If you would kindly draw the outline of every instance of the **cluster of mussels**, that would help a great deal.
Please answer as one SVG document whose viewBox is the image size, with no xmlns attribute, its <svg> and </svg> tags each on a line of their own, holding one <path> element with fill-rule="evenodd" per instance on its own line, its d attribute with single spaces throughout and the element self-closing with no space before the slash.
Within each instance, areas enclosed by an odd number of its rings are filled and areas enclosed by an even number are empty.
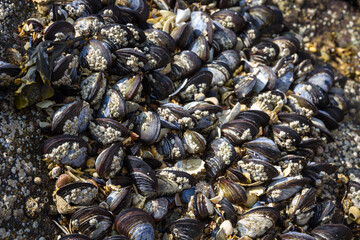
<svg viewBox="0 0 360 240">
<path fill-rule="evenodd" d="M 330 131 L 336 129 L 346 113 L 346 105 L 341 89 L 334 87 L 334 72 L 329 66 L 318 66 L 302 49 L 302 40 L 298 35 L 284 31 L 281 13 L 277 7 L 268 5 L 249 6 L 240 1 L 233 0 L 192 2 L 155 0 L 148 4 L 145 0 L 119 1 L 78 0 L 51 6 L 47 16 L 28 19 L 23 27 L 21 35 L 30 37 L 28 60 L 23 71 L 23 79 L 36 78 L 37 86 L 46 86 L 48 79 L 53 89 L 53 100 L 60 108 L 52 115 L 52 124 L 42 130 L 50 135 L 43 145 L 43 157 L 49 164 L 51 178 L 57 178 L 54 199 L 60 217 L 56 223 L 65 233 L 61 240 L 100 239 L 284 239 L 352 239 L 352 232 L 337 215 L 338 185 L 335 181 L 337 166 L 322 161 L 320 157 L 327 143 L 334 140 Z M 360 216 L 360 173 L 352 171 L 347 209 L 355 222 Z M 20 68 L 14 64 L 0 63 L 1 83 L 19 74 Z M 29 95 L 21 101 L 32 102 Z"/>
</svg>

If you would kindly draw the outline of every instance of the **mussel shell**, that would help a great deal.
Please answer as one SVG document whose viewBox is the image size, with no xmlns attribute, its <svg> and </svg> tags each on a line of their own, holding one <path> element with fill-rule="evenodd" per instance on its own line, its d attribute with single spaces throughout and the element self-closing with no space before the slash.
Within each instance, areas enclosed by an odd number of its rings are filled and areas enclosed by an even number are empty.
<svg viewBox="0 0 360 240">
<path fill-rule="evenodd" d="M 203 71 L 208 71 L 212 73 L 212 80 L 211 85 L 214 86 L 223 86 L 231 77 L 231 71 L 228 65 L 222 61 L 215 60 L 205 65 L 200 69 Z"/>
<path fill-rule="evenodd" d="M 125 100 L 129 101 L 130 100 L 134 101 L 138 101 L 140 97 L 143 87 L 141 81 L 142 83 L 142 75 L 138 74 L 134 75 L 132 75 L 128 77 L 123 78 L 114 84 L 113 88 L 120 91 L 125 99 Z"/>
<path fill-rule="evenodd" d="M 146 63 L 144 67 L 144 70 L 147 71 L 153 70 L 165 67 L 170 63 L 172 58 L 171 57 L 170 53 L 166 48 L 159 46 L 151 46 L 149 47 L 149 51 L 147 54 L 148 61 Z"/>
<path fill-rule="evenodd" d="M 327 223 L 331 221 L 332 217 L 335 213 L 335 205 L 331 200 L 327 200 L 327 201 L 320 203 L 317 204 L 314 209 L 314 214 L 310 220 L 309 224 L 311 225 L 309 226 L 318 226 L 322 223 Z"/>
<path fill-rule="evenodd" d="M 284 57 L 288 55 L 290 55 L 296 52 L 300 49 L 300 43 L 298 39 L 296 37 L 292 36 L 279 36 L 274 39 L 273 42 L 278 45 L 279 49 L 280 49 L 279 53 L 280 57 Z"/>
<path fill-rule="evenodd" d="M 158 181 L 155 173 L 153 169 L 144 161 L 140 158 L 133 156 L 127 156 L 126 160 L 125 161 L 125 166 L 138 190 L 141 194 L 150 198 L 150 199 L 154 198 L 157 194 L 158 188 Z"/>
<path fill-rule="evenodd" d="M 174 29 L 171 33 L 171 35 L 175 42 L 177 47 L 178 47 L 181 49 L 187 49 L 193 41 L 194 37 L 193 29 L 191 25 L 191 22 L 187 22 L 189 23 L 184 24 L 181 26 Z"/>
<path fill-rule="evenodd" d="M 47 158 L 48 158 L 52 161 L 56 162 L 60 162 L 63 164 L 68 164 L 73 167 L 81 167 L 85 163 L 87 156 L 87 143 L 82 139 L 78 137 L 70 135 L 57 135 L 47 139 L 44 143 L 43 148 L 43 152 Z"/>
<path fill-rule="evenodd" d="M 160 196 L 173 195 L 176 193 L 182 192 L 182 191 L 190 188 L 195 184 L 195 180 L 193 176 L 186 172 L 181 170 L 163 169 L 157 171 L 158 185 L 159 185 L 158 189 L 158 193 Z"/>
<path fill-rule="evenodd" d="M 68 38 L 68 37 L 72 37 L 72 39 L 75 35 L 75 30 L 74 26 L 70 23 L 62 20 L 58 21 L 56 21 L 50 24 L 45 30 L 44 35 L 44 39 L 47 40 L 54 40 L 57 38 L 57 34 L 62 34 Z"/>
<path fill-rule="evenodd" d="M 200 240 L 201 237 L 205 226 L 203 222 L 195 219 L 185 218 L 181 218 L 170 224 L 169 229 L 170 232 L 175 240 Z"/>
<path fill-rule="evenodd" d="M 222 196 L 228 200 L 230 202 L 238 205 L 246 202 L 247 198 L 247 196 L 244 188 L 240 185 L 228 179 L 223 178 L 218 181 L 219 192 L 220 191 L 222 195 Z"/>
<path fill-rule="evenodd" d="M 269 229 L 273 227 L 280 216 L 279 212 L 276 208 L 270 207 L 255 207 L 246 212 L 242 215 L 241 215 L 237 224 L 240 236 L 247 236 L 251 238 L 262 237 Z"/>
<path fill-rule="evenodd" d="M 280 174 L 278 170 L 271 164 L 265 161 L 258 159 L 253 159 L 249 158 L 251 159 L 242 159 L 238 162 L 238 166 L 240 166 L 245 171 L 248 167 L 249 169 L 249 173 L 252 177 L 256 176 L 260 173 L 261 175 L 265 175 L 267 176 L 262 176 L 259 181 L 265 181 L 270 180 L 276 177 Z M 260 172 L 260 168 L 262 168 L 264 172 Z"/>
<path fill-rule="evenodd" d="M 210 178 L 214 178 L 219 176 L 224 172 L 227 167 L 231 165 L 233 161 L 235 161 L 238 157 L 233 145 L 225 138 L 217 138 L 210 143 L 206 152 L 207 153 L 205 157 L 206 161 L 205 166 L 207 170 L 207 174 Z"/>
<path fill-rule="evenodd" d="M 236 117 L 236 119 L 242 119 L 254 122 L 255 123 L 260 127 L 260 126 L 265 127 L 268 123 L 270 120 L 270 116 L 266 113 L 262 111 L 258 110 L 244 110 L 246 111 L 241 111 Z"/>
<path fill-rule="evenodd" d="M 353 236 L 351 229 L 345 225 L 341 224 L 325 224 L 314 228 L 311 232 L 311 234 L 316 238 L 328 240 L 351 240 Z"/>
<path fill-rule="evenodd" d="M 93 184 L 86 182 L 73 182 L 59 188 L 59 189 L 56 193 L 56 201 L 57 211 L 62 214 L 70 214 L 75 212 L 78 205 L 79 207 L 84 206 L 91 205 L 96 198 L 98 194 L 97 187 Z"/>
<path fill-rule="evenodd" d="M 160 119 L 158 113 L 150 111 L 143 111 L 138 117 L 136 122 L 135 131 L 140 137 L 141 140 L 146 144 L 150 145 L 156 142 L 160 133 L 161 124 L 160 123 Z"/>
<path fill-rule="evenodd" d="M 89 127 L 90 131 L 91 134 L 94 139 L 104 145 L 110 144 L 119 141 L 121 141 L 128 136 L 129 132 L 127 128 L 123 125 L 117 121 L 109 118 L 97 118 L 92 120 Z"/>
<path fill-rule="evenodd" d="M 116 119 L 120 120 L 124 118 L 128 111 L 125 99 L 124 98 L 120 91 L 115 89 L 109 89 L 104 97 L 99 109 L 97 113 L 97 117 L 100 118 L 109 118 Z"/>
<path fill-rule="evenodd" d="M 260 137 L 245 143 L 244 146 L 245 146 L 248 153 L 252 156 L 262 159 L 266 161 L 273 162 L 277 160 L 281 155 L 281 152 L 276 144 L 271 139 L 263 137 Z"/>
<path fill-rule="evenodd" d="M 288 104 L 292 109 L 296 113 L 308 116 L 316 115 L 318 112 L 318 108 L 310 101 L 305 98 L 295 94 L 291 94 L 288 98 L 289 102 L 289 104 Z"/>
<path fill-rule="evenodd" d="M 149 201 L 145 204 L 143 209 L 147 212 L 153 217 L 156 222 L 159 222 L 165 218 L 170 208 L 170 202 L 167 198 L 161 197 L 163 198 L 160 198 L 152 200 Z"/>
<path fill-rule="evenodd" d="M 200 71 L 191 77 L 179 93 L 179 97 L 183 100 L 192 100 L 194 99 L 196 94 L 206 94 L 209 89 L 211 85 L 213 74 L 209 71 Z"/>
<path fill-rule="evenodd" d="M 229 140 L 231 144 L 236 145 L 234 146 L 239 146 L 241 145 L 246 141 L 252 140 L 258 133 L 259 132 L 259 128 L 255 122 L 243 119 L 238 119 L 225 123 L 221 128 L 222 136 L 223 136 Z"/>
<path fill-rule="evenodd" d="M 212 203 L 203 193 L 197 192 L 192 196 L 190 201 L 189 204 L 189 208 L 193 213 L 197 219 L 202 220 L 204 220 L 210 216 L 214 213 L 214 207 L 212 204 Z"/>
<path fill-rule="evenodd" d="M 206 139 L 199 133 L 195 131 L 187 130 L 186 130 L 183 135 L 183 139 L 184 146 L 186 150 L 189 154 L 198 154 L 203 153 L 206 147 Z"/>
<path fill-rule="evenodd" d="M 114 52 L 115 56 L 116 54 L 118 67 L 122 67 L 126 69 L 128 74 L 129 73 L 138 73 L 143 72 L 143 68 L 147 62 L 148 60 L 145 53 L 139 49 L 137 50 L 134 48 L 122 48 L 117 50 Z"/>
<path fill-rule="evenodd" d="M 288 232 L 280 235 L 281 240 L 295 240 L 293 239 L 300 240 L 316 240 L 315 238 L 309 235 L 304 233 L 294 232 Z"/>
<path fill-rule="evenodd" d="M 117 214 L 122 210 L 127 208 L 130 207 L 131 203 L 132 195 L 132 188 L 131 186 L 127 186 L 125 187 L 118 189 L 120 190 L 113 191 L 110 193 L 106 199 L 106 203 L 109 205 L 109 209 L 113 214 Z"/>
<path fill-rule="evenodd" d="M 175 51 L 176 45 L 176 44 L 173 38 L 167 33 L 161 30 L 155 29 L 146 29 L 144 32 L 146 36 L 148 41 L 157 46 L 159 46 L 163 47 L 169 51 L 169 53 L 173 53 Z"/>
<path fill-rule="evenodd" d="M 129 238 L 124 235 L 113 235 L 108 237 L 107 237 L 102 240 L 129 240 Z"/>
<path fill-rule="evenodd" d="M 73 135 L 77 135 L 77 133 L 84 131 L 87 127 L 91 119 L 91 111 L 90 106 L 87 102 L 83 101 L 76 101 L 63 106 L 54 113 L 52 124 L 52 131 L 55 133 L 60 133 L 64 132 Z"/>
<path fill-rule="evenodd" d="M 99 103 L 103 97 L 107 83 L 105 76 L 103 72 L 98 72 L 92 74 L 86 78 L 82 81 L 80 86 L 82 99 L 88 102 L 93 106 L 94 106 Z"/>
<path fill-rule="evenodd" d="M 304 178 L 300 176 L 295 176 L 297 177 L 288 177 L 273 181 L 268 187 L 266 192 L 272 202 L 280 202 L 284 200 L 288 199 L 294 195 L 303 188 L 303 186 L 309 182 L 309 178 Z"/>
<path fill-rule="evenodd" d="M 172 81 L 168 76 L 164 75 L 158 71 L 153 71 L 147 75 L 147 80 L 148 80 L 144 85 L 144 90 L 148 92 L 150 96 L 158 100 L 163 100 L 169 97 L 169 95 L 173 93 L 175 90 L 174 85 Z M 148 84 L 148 88 L 147 86 L 146 84 Z"/>
<path fill-rule="evenodd" d="M 228 220 L 230 220 L 232 224 L 236 224 L 237 218 L 237 213 L 235 209 L 231 203 L 225 198 L 221 198 L 223 199 L 219 201 L 220 208 L 219 208 L 223 214 L 223 217 Z"/>
<path fill-rule="evenodd" d="M 197 54 L 199 57 L 204 63 L 207 62 L 210 57 L 210 49 L 207 41 L 205 37 L 206 36 L 200 35 L 190 44 L 189 49 L 191 51 Z"/>
<path fill-rule="evenodd" d="M 69 234 L 64 236 L 63 236 L 58 240 L 90 240 L 92 239 L 87 236 L 80 234 Z"/>
<path fill-rule="evenodd" d="M 236 33 L 244 28 L 246 23 L 244 18 L 239 14 L 235 11 L 228 9 L 222 9 L 224 10 L 217 11 L 212 14 L 211 17 L 213 20 L 218 22 L 223 26 L 230 29 L 234 30 Z"/>
<path fill-rule="evenodd" d="M 121 143 L 114 143 L 116 144 L 112 144 L 109 148 L 103 150 L 98 156 L 95 162 L 95 167 L 99 177 L 104 178 L 110 178 L 112 177 L 122 169 L 124 156 Z"/>
<path fill-rule="evenodd" d="M 231 71 L 232 72 L 234 72 L 236 68 L 240 65 L 240 55 L 236 50 L 228 49 L 230 50 L 226 50 L 220 53 L 216 58 L 217 61 L 221 61 L 227 64 Z"/>
<path fill-rule="evenodd" d="M 108 46 L 104 43 L 100 41 L 92 38 L 82 50 L 80 54 L 80 61 L 84 67 L 86 67 L 90 69 L 91 70 L 97 71 L 109 69 L 113 62 L 113 60 L 111 52 Z"/>
<path fill-rule="evenodd" d="M 299 145 L 301 141 L 301 137 L 296 131 L 289 127 L 280 125 L 274 125 L 272 126 L 274 138 L 275 143 L 281 148 L 286 149 L 290 149 L 294 147 Z"/>
<path fill-rule="evenodd" d="M 147 213 L 144 210 L 136 208 L 129 208 L 120 212 L 117 216 L 115 220 L 115 227 L 118 232 L 125 235 L 132 240 L 151 240 L 155 239 L 155 235 L 154 228 L 155 224 L 153 218 Z"/>
<path fill-rule="evenodd" d="M 89 15 L 91 16 L 86 16 L 78 18 L 73 24 L 75 31 L 75 37 L 81 36 L 90 37 L 94 35 L 100 28 L 104 26 L 104 22 L 101 16 L 97 15 Z"/>
<path fill-rule="evenodd" d="M 196 37 L 202 34 L 203 35 L 205 36 L 209 44 L 212 44 L 213 38 L 213 31 L 212 20 L 205 12 L 197 11 L 193 11 L 191 14 L 191 25 L 193 29 L 194 33 Z"/>
<path fill-rule="evenodd" d="M 77 73 L 78 59 L 77 55 L 70 54 L 66 56 L 61 58 L 57 61 L 51 74 L 51 78 L 52 84 L 56 87 L 58 87 L 62 85 L 68 86 L 72 84 L 76 77 Z"/>
<path fill-rule="evenodd" d="M 168 75 L 173 81 L 177 80 L 182 79 L 191 75 L 201 68 L 201 64 L 202 66 L 202 61 L 195 53 L 191 51 L 185 50 L 174 56 L 174 62 L 173 62 L 171 67 L 171 71 Z"/>
<path fill-rule="evenodd" d="M 162 156 L 165 161 L 171 161 L 185 158 L 186 155 L 185 148 L 180 138 L 180 137 L 175 134 L 171 133 L 168 133 L 159 143 L 156 148 L 158 153 Z"/>
<path fill-rule="evenodd" d="M 252 91 L 256 84 L 256 79 L 255 75 L 251 74 L 246 75 L 238 76 L 234 77 L 234 80 L 236 83 L 234 90 L 234 92 L 238 100 L 241 101 L 247 98 L 252 92 Z"/>
<path fill-rule="evenodd" d="M 114 219 L 112 213 L 98 206 L 92 206 L 80 209 L 74 213 L 71 217 L 70 222 L 70 228 L 75 232 L 80 232 L 85 235 L 89 236 L 92 239 L 103 239 L 112 226 Z M 95 224 L 92 223 L 95 222 Z"/>
</svg>

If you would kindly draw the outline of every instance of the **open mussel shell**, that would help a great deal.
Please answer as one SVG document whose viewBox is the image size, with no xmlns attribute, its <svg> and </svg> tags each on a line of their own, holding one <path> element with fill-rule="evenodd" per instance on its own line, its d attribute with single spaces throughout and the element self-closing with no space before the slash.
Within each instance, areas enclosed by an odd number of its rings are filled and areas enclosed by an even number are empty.
<svg viewBox="0 0 360 240">
<path fill-rule="evenodd" d="M 169 229 L 170 233 L 175 240 L 200 240 L 201 237 L 205 226 L 203 222 L 199 220 L 187 218 L 181 218 L 170 224 Z"/>
<path fill-rule="evenodd" d="M 214 178 L 219 176 L 224 172 L 227 167 L 231 165 L 233 161 L 235 161 L 238 157 L 233 145 L 225 138 L 217 138 L 210 143 L 206 152 L 205 158 L 206 160 L 205 166 L 207 170 L 207 174 L 210 178 Z"/>
<path fill-rule="evenodd" d="M 179 97 L 183 100 L 193 100 L 197 94 L 206 94 L 209 89 L 211 85 L 212 78 L 213 76 L 211 72 L 207 71 L 201 71 L 191 77 L 179 93 Z"/>
<path fill-rule="evenodd" d="M 244 145 L 248 153 L 251 156 L 262 159 L 265 161 L 275 162 L 281 155 L 281 152 L 278 147 L 274 141 L 268 138 L 264 137 L 260 137 L 245 143 Z"/>
<path fill-rule="evenodd" d="M 187 130 L 186 130 L 183 135 L 183 139 L 184 146 L 186 150 L 189 154 L 198 154 L 203 153 L 206 147 L 206 140 L 203 136 L 203 135 L 195 131 Z"/>
<path fill-rule="evenodd" d="M 95 162 L 95 167 L 99 177 L 109 179 L 107 178 L 112 178 L 115 174 L 121 171 L 123 164 L 124 154 L 121 143 L 114 143 L 116 144 L 112 144 L 109 148 L 103 150 L 98 156 Z"/>
<path fill-rule="evenodd" d="M 70 229 L 74 232 L 78 232 L 90 237 L 92 239 L 103 239 L 112 226 L 114 219 L 113 214 L 105 209 L 98 206 L 92 206 L 84 208 L 77 211 L 71 216 L 70 223 Z"/>
<path fill-rule="evenodd" d="M 164 75 L 158 71 L 153 71 L 147 75 L 147 79 L 148 81 L 144 83 L 144 90 L 148 92 L 150 96 L 150 97 L 154 98 L 158 100 L 163 100 L 169 97 L 169 95 L 173 93 L 175 90 L 174 85 L 172 81 L 168 76 Z"/>
<path fill-rule="evenodd" d="M 68 86 L 72 84 L 76 78 L 77 73 L 78 61 L 78 56 L 73 54 L 68 54 L 57 61 L 51 74 L 51 79 L 52 85 L 56 87 L 63 86 Z"/>
<path fill-rule="evenodd" d="M 151 240 L 155 239 L 155 233 L 154 228 L 155 224 L 153 218 L 147 213 L 144 210 L 136 208 L 129 208 L 120 212 L 117 216 L 115 220 L 115 227 L 118 232 L 126 236 L 132 240 Z"/>
<path fill-rule="evenodd" d="M 276 208 L 270 207 L 256 207 L 251 209 L 242 215 L 240 217 L 237 223 L 237 228 L 241 237 L 246 236 L 254 239 L 262 236 L 270 229 L 274 227 L 276 223 L 280 216 L 279 212 Z"/>
<path fill-rule="evenodd" d="M 158 195 L 161 196 L 174 195 L 175 193 L 179 193 L 183 191 L 184 190 L 188 189 L 195 184 L 195 180 L 193 176 L 186 172 L 181 170 L 163 169 L 156 172 L 159 187 L 158 188 Z"/>
<path fill-rule="evenodd" d="M 57 135 L 48 139 L 44 142 L 43 149 L 44 156 L 53 162 L 56 163 L 68 164 L 69 165 L 77 168 L 83 166 L 86 160 L 87 156 L 87 143 L 82 139 L 78 137 L 70 135 Z"/>
<path fill-rule="evenodd" d="M 51 128 L 54 133 L 64 133 L 73 135 L 77 135 L 79 133 L 84 131 L 87 127 L 92 117 L 91 118 L 92 111 L 89 104 L 85 101 L 75 101 L 64 106 L 57 110 L 54 114 L 52 122 L 52 128 Z"/>
<path fill-rule="evenodd" d="M 228 9 L 222 9 L 224 10 L 217 11 L 211 15 L 211 18 L 215 21 L 219 22 L 223 27 L 231 29 L 235 32 L 237 32 L 243 29 L 244 28 L 246 23 L 244 18 L 239 14 L 235 11 Z"/>
<path fill-rule="evenodd" d="M 90 103 L 90 105 L 94 106 L 98 104 L 100 102 L 104 95 L 107 83 L 105 76 L 103 72 L 97 72 L 92 74 L 86 78 L 82 81 L 80 86 L 82 99 Z"/>
<path fill-rule="evenodd" d="M 208 218 L 210 216 L 214 214 L 214 207 L 212 203 L 203 193 L 199 192 L 197 192 L 192 196 L 188 205 L 188 207 L 191 212 L 196 218 L 200 220 L 204 220 Z"/>
<path fill-rule="evenodd" d="M 268 187 L 266 192 L 267 192 L 268 199 L 272 202 L 282 202 L 280 201 L 286 200 L 292 197 L 293 196 L 303 188 L 303 186 L 309 183 L 309 179 L 301 176 L 297 176 L 295 177 L 288 177 L 279 179 L 272 182 Z"/>
<path fill-rule="evenodd" d="M 205 163 L 202 159 L 198 158 L 190 158 L 192 159 L 187 159 L 181 160 L 176 162 L 174 166 L 175 168 L 180 169 L 191 175 L 195 177 L 198 177 L 205 172 Z"/>
<path fill-rule="evenodd" d="M 73 183 L 70 183 L 66 185 L 61 187 L 56 193 L 56 201 L 57 211 L 62 214 L 70 214 L 75 212 L 78 206 L 86 206 L 92 204 L 96 198 L 98 194 L 97 187 L 93 184 L 86 182 L 77 182 Z"/>
<path fill-rule="evenodd" d="M 58 240 L 90 240 L 92 239 L 87 236 L 80 234 L 69 234 L 64 236 L 63 236 Z"/>
<path fill-rule="evenodd" d="M 133 156 L 127 156 L 126 160 L 125 161 L 125 166 L 129 173 L 137 189 L 141 194 L 150 198 L 150 199 L 155 197 L 157 195 L 158 191 L 158 180 L 154 171 L 147 163 L 140 158 Z"/>
<path fill-rule="evenodd" d="M 304 233 L 296 232 L 292 231 L 280 235 L 280 239 L 283 240 L 295 240 L 293 239 L 300 240 L 316 240 L 316 238 Z"/>
<path fill-rule="evenodd" d="M 246 141 L 252 140 L 259 132 L 259 127 L 257 124 L 252 121 L 244 119 L 238 119 L 225 123 L 221 128 L 221 130 L 222 136 L 229 140 L 231 144 L 235 146 L 239 146 L 243 144 Z"/>
<path fill-rule="evenodd" d="M 80 61 L 83 67 L 89 68 L 91 70 L 95 71 L 99 71 L 109 69 L 113 62 L 111 51 L 107 45 L 99 40 L 98 40 L 93 39 L 89 40 L 87 44 L 82 50 L 80 54 Z"/>
<path fill-rule="evenodd" d="M 165 161 L 172 161 L 185 158 L 186 155 L 185 148 L 180 137 L 175 134 L 171 133 L 169 133 L 164 137 L 163 137 L 159 143 L 156 148 L 158 153 L 162 156 Z"/>
<path fill-rule="evenodd" d="M 108 204 L 109 208 L 109 209 L 113 214 L 117 214 L 122 210 L 127 208 L 130 207 L 131 203 L 132 195 L 132 187 L 130 186 L 126 186 L 110 193 L 106 199 L 106 203 Z"/>
<path fill-rule="evenodd" d="M 312 237 L 313 235 L 316 239 L 333 240 L 350 240 L 354 237 L 353 236 L 351 229 L 345 225 L 341 224 L 325 224 L 315 228 L 311 231 Z"/>
<path fill-rule="evenodd" d="M 170 208 L 170 202 L 167 198 L 163 197 L 162 197 L 160 198 L 159 198 L 146 202 L 143 209 L 149 214 L 151 215 L 156 222 L 159 222 L 165 218 Z"/>
<path fill-rule="evenodd" d="M 109 118 L 116 119 L 120 120 L 124 118 L 128 111 L 128 110 L 125 99 L 124 98 L 120 91 L 115 89 L 109 89 L 103 99 L 99 109 L 97 113 L 97 117 L 102 118 Z"/>
<path fill-rule="evenodd" d="M 147 111 L 143 111 L 145 112 L 141 112 L 136 121 L 135 132 L 139 135 L 141 140 L 146 144 L 152 145 L 151 144 L 155 143 L 159 136 L 161 127 L 160 120 L 159 116 L 157 112 Z"/>
<path fill-rule="evenodd" d="M 162 47 L 168 50 L 169 53 L 173 53 L 175 51 L 176 45 L 176 44 L 173 38 L 167 33 L 161 30 L 155 29 L 146 29 L 144 32 L 148 41 L 157 46 Z"/>
<path fill-rule="evenodd" d="M 69 22 L 60 20 L 61 21 L 56 21 L 49 25 L 45 30 L 44 35 L 44 39 L 46 40 L 50 40 L 61 41 L 67 39 L 69 40 L 75 36 L 75 30 L 74 26 L 70 23 Z"/>
<path fill-rule="evenodd" d="M 117 121 L 109 118 L 97 118 L 92 120 L 89 126 L 90 132 L 93 138 L 97 141 L 104 145 L 110 144 L 115 142 L 124 140 L 128 135 L 129 133 L 128 129 L 123 125 Z"/>
<path fill-rule="evenodd" d="M 230 202 L 238 205 L 246 202 L 247 198 L 246 192 L 244 188 L 240 185 L 228 179 L 223 178 L 218 181 L 218 187 L 220 196 L 221 195 L 225 198 Z"/>
<path fill-rule="evenodd" d="M 279 175 L 279 171 L 271 164 L 263 160 L 257 159 L 242 159 L 238 161 L 238 166 L 244 171 L 248 172 L 254 180 L 255 181 L 262 181 L 262 182 L 270 180 L 278 176 Z"/>
</svg>

